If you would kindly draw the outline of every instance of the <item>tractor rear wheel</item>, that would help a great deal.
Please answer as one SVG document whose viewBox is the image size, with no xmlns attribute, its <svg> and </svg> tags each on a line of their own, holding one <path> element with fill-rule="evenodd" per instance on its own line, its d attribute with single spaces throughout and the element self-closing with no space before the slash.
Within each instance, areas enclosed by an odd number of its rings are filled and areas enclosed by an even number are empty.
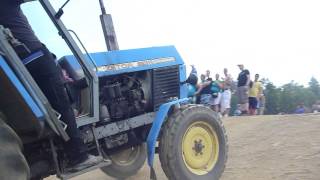
<svg viewBox="0 0 320 180">
<path fill-rule="evenodd" d="M 0 112 L 0 165 L 0 179 L 11 180 L 25 180 L 29 179 L 30 175 L 30 172 L 28 164 L 23 154 L 22 153 L 22 143 L 19 137 L 18 136 L 11 127 L 6 124 L 4 118 L 3 114 Z"/>
<path fill-rule="evenodd" d="M 169 180 L 181 180 L 179 179 L 191 180 L 195 179 L 200 180 L 216 180 L 220 178 L 224 170 L 227 159 L 227 155 L 228 149 L 226 132 L 222 123 L 217 114 L 210 109 L 204 106 L 194 105 L 181 110 L 176 111 L 173 115 L 170 116 L 164 127 L 160 141 L 159 154 L 162 167 Z"/>
<path fill-rule="evenodd" d="M 134 175 L 141 169 L 145 162 L 147 155 L 146 149 L 146 145 L 144 142 L 143 144 L 123 150 L 119 152 L 118 152 L 108 156 L 112 160 L 112 164 L 108 166 L 101 168 L 102 171 L 108 175 L 118 179 L 124 179 Z"/>
</svg>

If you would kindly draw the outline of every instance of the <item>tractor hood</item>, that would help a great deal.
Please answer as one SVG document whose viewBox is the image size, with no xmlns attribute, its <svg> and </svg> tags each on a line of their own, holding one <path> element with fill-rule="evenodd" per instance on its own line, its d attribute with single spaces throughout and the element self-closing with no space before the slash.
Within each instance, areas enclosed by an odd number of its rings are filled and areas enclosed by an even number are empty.
<svg viewBox="0 0 320 180">
<path fill-rule="evenodd" d="M 158 68 L 162 67 L 179 65 L 183 65 L 184 63 L 181 57 L 174 46 L 164 46 L 162 47 L 156 47 L 136 49 L 104 52 L 90 53 L 92 60 L 87 56 L 86 57 L 88 62 L 91 62 L 92 65 L 96 72 L 98 77 L 138 71 Z M 74 56 L 66 56 L 61 58 L 58 63 L 66 65 L 79 75 L 79 74 L 83 74 L 81 67 Z M 182 68 L 186 68 L 184 66 Z"/>
</svg>

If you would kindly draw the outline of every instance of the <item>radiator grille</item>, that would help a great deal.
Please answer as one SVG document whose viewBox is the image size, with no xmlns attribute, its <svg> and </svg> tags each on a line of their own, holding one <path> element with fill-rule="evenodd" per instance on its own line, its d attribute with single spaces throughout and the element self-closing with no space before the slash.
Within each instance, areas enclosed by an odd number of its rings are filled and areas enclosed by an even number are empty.
<svg viewBox="0 0 320 180">
<path fill-rule="evenodd" d="M 174 98 L 178 98 L 180 94 L 180 88 L 179 83 L 180 85 L 179 74 L 179 66 L 172 66 L 170 67 L 161 68 L 155 69 L 153 71 L 153 94 L 154 110 L 158 110 L 159 106 L 164 103 L 168 102 L 170 99 Z"/>
</svg>

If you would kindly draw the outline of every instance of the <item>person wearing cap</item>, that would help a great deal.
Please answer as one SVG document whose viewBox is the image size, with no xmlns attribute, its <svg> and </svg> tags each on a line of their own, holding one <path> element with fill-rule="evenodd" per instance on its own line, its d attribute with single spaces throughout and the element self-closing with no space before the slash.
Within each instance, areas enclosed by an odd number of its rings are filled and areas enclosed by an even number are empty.
<svg viewBox="0 0 320 180">
<path fill-rule="evenodd" d="M 243 64 L 238 64 L 238 66 L 241 72 L 239 73 L 238 77 L 237 88 L 238 104 L 240 104 L 240 108 L 242 112 L 242 113 L 240 114 L 245 115 L 248 113 L 249 103 L 248 105 L 249 98 L 248 93 L 250 81 L 250 72 L 246 69 L 245 69 Z"/>
</svg>

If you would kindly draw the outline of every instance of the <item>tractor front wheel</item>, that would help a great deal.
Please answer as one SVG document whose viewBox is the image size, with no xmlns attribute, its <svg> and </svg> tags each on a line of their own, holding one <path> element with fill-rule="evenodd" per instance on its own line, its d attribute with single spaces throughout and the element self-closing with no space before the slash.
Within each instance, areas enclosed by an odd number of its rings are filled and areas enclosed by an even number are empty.
<svg viewBox="0 0 320 180">
<path fill-rule="evenodd" d="M 227 153 L 228 149 L 226 132 L 221 121 L 215 112 L 208 108 L 207 107 L 195 105 L 177 111 L 171 116 L 169 118 L 165 125 L 160 141 L 159 154 L 162 167 L 169 180 L 181 180 L 179 179 L 192 180 L 196 179 L 199 180 L 216 180 L 220 178 L 224 170 L 227 158 Z"/>
<path fill-rule="evenodd" d="M 102 171 L 108 175 L 118 179 L 124 179 L 134 175 L 141 169 L 145 162 L 147 155 L 146 149 L 146 145 L 144 142 L 143 144 L 129 148 L 113 154 L 109 155 L 110 159 L 112 160 L 112 164 L 108 166 L 101 168 Z"/>
</svg>

